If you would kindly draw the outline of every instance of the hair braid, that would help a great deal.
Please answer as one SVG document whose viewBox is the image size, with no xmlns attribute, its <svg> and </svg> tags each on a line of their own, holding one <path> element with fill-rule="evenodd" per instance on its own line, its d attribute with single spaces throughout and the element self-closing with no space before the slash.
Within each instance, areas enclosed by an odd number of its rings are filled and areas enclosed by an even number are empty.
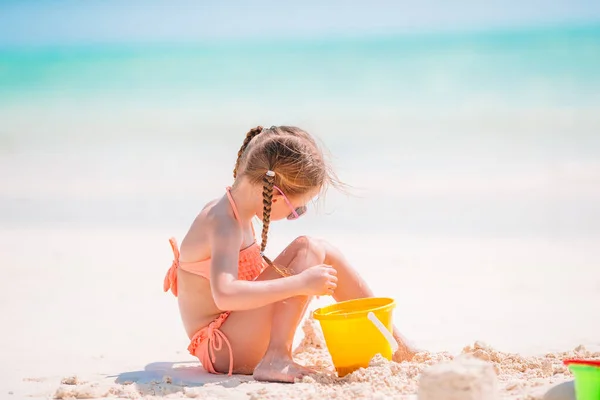
<svg viewBox="0 0 600 400">
<path fill-rule="evenodd" d="M 238 155 L 233 172 L 234 180 L 237 176 L 237 170 L 238 170 L 241 158 L 248 145 L 252 139 L 263 131 L 263 126 L 258 126 L 254 128 L 247 132 L 246 136 L 242 145 L 238 152 Z"/>
<path fill-rule="evenodd" d="M 274 175 L 272 176 L 265 174 L 263 181 L 263 222 L 261 248 L 261 255 L 268 265 L 272 267 L 283 277 L 294 275 L 293 271 L 290 268 L 274 264 L 264 253 L 266 248 L 268 237 L 268 233 L 270 222 L 270 218 L 272 203 L 274 179 Z"/>
<path fill-rule="evenodd" d="M 269 174 L 265 174 L 263 181 L 263 217 L 262 221 L 263 225 L 262 232 L 261 251 L 263 255 L 267 244 L 268 236 L 268 232 L 269 228 L 273 194 L 274 176 L 270 176 Z"/>
</svg>

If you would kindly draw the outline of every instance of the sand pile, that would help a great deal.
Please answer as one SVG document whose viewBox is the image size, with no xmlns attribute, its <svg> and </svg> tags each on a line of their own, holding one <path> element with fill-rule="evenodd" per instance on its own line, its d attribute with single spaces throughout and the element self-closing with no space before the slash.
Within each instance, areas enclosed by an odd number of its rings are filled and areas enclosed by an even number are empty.
<svg viewBox="0 0 600 400">
<path fill-rule="evenodd" d="M 483 361 L 468 355 L 461 355 L 452 361 L 439 363 L 424 370 L 419 377 L 418 400 L 498 400 L 499 396 L 497 375 L 491 363 Z"/>
<path fill-rule="evenodd" d="M 416 396 L 422 372 L 433 365 L 453 360 L 454 356 L 448 353 L 419 353 L 409 362 L 395 363 L 377 355 L 372 359 L 369 367 L 360 369 L 342 378 L 336 377 L 318 322 L 308 318 L 303 325 L 304 338 L 293 353 L 297 362 L 315 369 L 318 372 L 294 384 L 274 384 L 254 382 L 240 382 L 227 388 L 220 384 L 207 384 L 197 387 L 188 387 L 173 384 L 167 376 L 160 382 L 141 385 L 133 382 L 129 385 L 112 385 L 108 388 L 80 382 L 75 378 L 69 378 L 64 381 L 75 385 L 63 384 L 55 394 L 55 399 L 112 397 L 129 398 L 183 397 L 203 399 L 237 398 L 244 399 L 320 399 L 324 398 L 343 399 L 406 399 L 410 394 Z M 463 358 L 473 358 L 489 363 L 496 375 L 501 399 L 541 399 L 544 394 L 533 394 L 536 389 L 573 379 L 571 375 L 562 362 L 565 358 L 579 358 L 600 359 L 600 352 L 593 353 L 580 346 L 569 352 L 547 354 L 542 356 L 528 357 L 501 352 L 479 341 L 464 348 L 459 356 Z"/>
</svg>

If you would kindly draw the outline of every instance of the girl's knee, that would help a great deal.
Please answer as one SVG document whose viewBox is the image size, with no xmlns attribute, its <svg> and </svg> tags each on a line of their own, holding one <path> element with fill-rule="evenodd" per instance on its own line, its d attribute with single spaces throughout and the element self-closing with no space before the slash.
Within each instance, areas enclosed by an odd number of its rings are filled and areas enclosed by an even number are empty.
<svg viewBox="0 0 600 400">
<path fill-rule="evenodd" d="M 320 239 L 314 238 L 307 236 L 301 236 L 296 238 L 293 242 L 297 250 L 296 257 L 300 259 L 309 259 L 314 263 L 311 265 L 307 265 L 306 268 L 318 264 L 323 263 L 326 255 L 326 248 L 324 243 Z"/>
<path fill-rule="evenodd" d="M 308 246 L 309 245 L 310 237 L 306 236 L 303 235 L 303 236 L 296 237 L 292 242 L 293 243 L 290 244 L 299 249 L 300 248 L 304 248 Z"/>
</svg>

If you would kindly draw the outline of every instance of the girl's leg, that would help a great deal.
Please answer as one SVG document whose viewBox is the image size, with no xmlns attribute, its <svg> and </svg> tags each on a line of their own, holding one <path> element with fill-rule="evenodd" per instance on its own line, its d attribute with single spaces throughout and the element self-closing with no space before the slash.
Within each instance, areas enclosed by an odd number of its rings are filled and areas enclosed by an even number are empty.
<svg viewBox="0 0 600 400">
<path fill-rule="evenodd" d="M 291 348 L 295 331 L 306 309 L 309 299 L 305 296 L 299 296 L 257 309 L 232 312 L 220 329 L 229 340 L 232 347 L 234 363 L 233 372 L 241 374 L 251 374 L 255 371 L 255 378 L 265 380 L 291 382 L 311 371 L 293 362 L 291 354 Z M 301 237 L 293 241 L 274 261 L 277 265 L 281 265 L 298 273 L 314 265 L 319 263 L 316 256 L 310 253 L 315 250 L 309 243 L 310 239 Z M 228 348 L 224 345 L 221 350 L 216 352 L 216 361 L 213 367 L 220 372 L 227 372 L 229 368 Z M 276 279 L 282 277 L 274 269 L 269 267 L 260 275 L 259 280 Z M 256 371 L 258 365 L 261 360 L 261 369 Z"/>
<path fill-rule="evenodd" d="M 292 357 L 292 344 L 297 327 L 305 312 L 310 299 L 305 296 L 297 296 L 280 302 L 274 305 L 270 336 L 268 347 L 264 356 L 254 371 L 253 375 L 256 380 L 271 381 L 285 376 L 290 368 L 298 370 L 297 366 Z M 325 256 L 323 246 L 318 246 L 313 239 L 306 237 L 299 237 L 294 242 L 295 246 L 284 250 L 280 256 L 273 261 L 277 265 L 285 266 L 295 275 L 312 266 L 322 264 Z M 281 263 L 287 259 L 293 251 L 293 258 L 288 265 Z M 300 372 L 306 373 L 310 371 L 304 370 Z"/>
<path fill-rule="evenodd" d="M 291 381 L 309 371 L 293 362 L 291 351 L 294 334 L 310 300 L 304 296 L 298 296 L 255 310 L 232 312 L 220 330 L 228 337 L 233 348 L 235 373 L 254 373 L 255 379 L 273 381 Z M 374 296 L 366 283 L 350 265 L 339 250 L 324 241 L 305 237 L 295 239 L 273 262 L 288 268 L 297 274 L 305 269 L 318 264 L 328 264 L 337 269 L 338 285 L 333 297 L 337 301 L 341 301 Z M 394 328 L 394 335 L 399 344 L 399 350 L 393 357 L 398 361 L 410 358 L 413 354 L 399 333 Z M 217 353 L 216 369 L 222 373 L 228 370 L 227 348 Z M 269 267 L 258 279 L 275 279 L 281 276 Z"/>
<path fill-rule="evenodd" d="M 337 270 L 338 286 L 333 296 L 336 301 L 342 301 L 368 297 L 373 297 L 373 293 L 361 276 L 350 265 L 339 250 L 323 240 L 302 237 L 295 240 L 299 246 L 289 267 L 296 274 L 309 267 L 319 264 L 325 264 L 333 266 Z M 289 365 L 297 365 L 292 361 L 291 348 L 295 331 L 308 303 L 306 298 L 295 297 L 279 303 L 274 306 L 269 345 L 264 357 L 254 371 L 254 377 L 258 380 L 270 380 L 279 375 L 284 368 Z M 409 348 L 395 327 L 394 334 L 400 348 L 394 356 L 394 360 L 399 361 L 412 358 L 413 352 Z M 281 255 L 285 257 L 286 251 Z"/>
</svg>

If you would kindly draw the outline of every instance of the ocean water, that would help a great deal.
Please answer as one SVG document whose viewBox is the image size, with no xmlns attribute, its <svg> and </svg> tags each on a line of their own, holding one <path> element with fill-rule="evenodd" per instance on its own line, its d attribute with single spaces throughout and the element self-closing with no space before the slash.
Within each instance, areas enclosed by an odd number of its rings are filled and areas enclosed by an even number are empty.
<svg viewBox="0 0 600 400">
<path fill-rule="evenodd" d="M 381 37 L 245 40 L 190 44 L 107 45 L 0 48 L 0 225 L 9 226 L 161 227 L 184 230 L 204 201 L 222 194 L 224 186 L 231 183 L 231 170 L 246 130 L 257 125 L 291 124 L 301 126 L 318 137 L 324 144 L 341 179 L 353 187 L 350 195 L 331 191 L 304 221 L 282 226 L 283 230 L 383 232 L 447 237 L 598 237 L 600 231 L 600 25 L 443 34 L 418 34 Z"/>
</svg>

